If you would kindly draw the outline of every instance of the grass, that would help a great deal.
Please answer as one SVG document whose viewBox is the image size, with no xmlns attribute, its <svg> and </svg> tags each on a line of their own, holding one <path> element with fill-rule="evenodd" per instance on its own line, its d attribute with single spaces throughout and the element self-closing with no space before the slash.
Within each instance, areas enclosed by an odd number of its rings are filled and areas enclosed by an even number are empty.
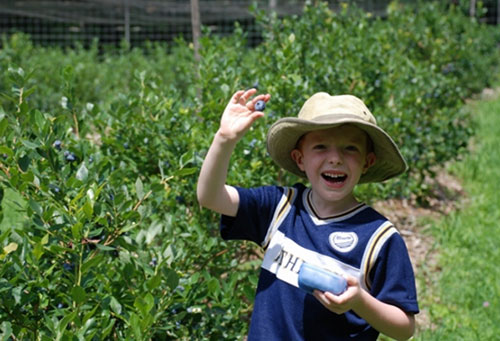
<svg viewBox="0 0 500 341">
<path fill-rule="evenodd" d="M 452 172 L 462 180 L 466 196 L 462 208 L 434 223 L 431 230 L 435 240 L 438 254 L 438 264 L 430 275 L 433 279 L 426 281 L 431 287 L 423 287 L 419 293 L 420 305 L 428 314 L 432 327 L 418 332 L 415 340 L 500 340 L 500 256 L 500 97 L 493 100 L 483 100 L 469 104 L 476 118 L 477 132 L 472 149 L 463 160 L 453 165 Z"/>
</svg>

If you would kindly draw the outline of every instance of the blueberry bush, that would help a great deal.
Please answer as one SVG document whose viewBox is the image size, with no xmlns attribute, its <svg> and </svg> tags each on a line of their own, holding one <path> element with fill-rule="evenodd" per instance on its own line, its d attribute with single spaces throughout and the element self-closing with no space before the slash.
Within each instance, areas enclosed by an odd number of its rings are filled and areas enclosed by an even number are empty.
<svg viewBox="0 0 500 341">
<path fill-rule="evenodd" d="M 169 45 L 148 44 L 140 48 L 101 49 L 97 43 L 87 50 L 77 46 L 70 50 L 33 46 L 28 37 L 18 34 L 3 38 L 0 59 L 0 334 L 3 339 L 71 340 L 130 339 L 240 339 L 247 331 L 261 254 L 256 245 L 221 241 L 218 234 L 218 216 L 197 205 L 195 194 L 197 174 L 226 102 L 236 89 L 254 87 L 273 96 L 266 109 L 266 116 L 257 122 L 236 149 L 229 177 L 231 183 L 247 186 L 272 183 L 289 184 L 299 180 L 277 169 L 265 151 L 266 129 L 279 117 L 295 115 L 306 98 L 317 91 L 355 94 L 365 100 L 383 126 L 395 138 L 410 165 L 409 173 L 395 181 L 361 187 L 360 196 L 375 197 L 425 195 L 424 178 L 432 175 L 434 167 L 459 157 L 473 131 L 469 114 L 462 109 L 464 100 L 495 81 L 498 34 L 452 7 L 430 2 L 415 8 L 392 4 L 386 18 L 377 18 L 348 5 L 336 14 L 324 4 L 307 5 L 302 16 L 283 18 L 252 8 L 264 37 L 261 45 L 251 49 L 245 42 L 245 32 L 236 24 L 233 34 L 224 38 L 213 36 L 207 29 L 201 41 L 200 60 L 194 60 L 192 44 L 180 39 Z"/>
</svg>

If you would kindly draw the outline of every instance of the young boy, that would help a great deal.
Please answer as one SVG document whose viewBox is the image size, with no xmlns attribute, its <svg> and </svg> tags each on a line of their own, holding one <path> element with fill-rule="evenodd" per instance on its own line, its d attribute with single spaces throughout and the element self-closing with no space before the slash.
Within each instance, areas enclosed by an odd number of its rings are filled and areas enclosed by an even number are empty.
<svg viewBox="0 0 500 341">
<path fill-rule="evenodd" d="M 226 239 L 242 239 L 254 241 L 266 249 L 259 279 L 248 340 L 376 340 L 380 332 L 396 339 L 408 339 L 413 335 L 415 325 L 414 314 L 418 313 L 414 275 L 406 247 L 398 232 L 387 219 L 368 206 L 356 200 L 352 191 L 357 183 L 382 181 L 400 174 L 406 170 L 406 164 L 393 140 L 377 125 L 374 117 L 361 100 L 351 95 L 333 96 L 319 92 L 306 101 L 297 117 L 281 118 L 269 129 L 266 146 L 270 155 L 279 166 L 297 175 L 309 179 L 310 189 L 301 184 L 290 187 L 266 186 L 247 189 L 225 184 L 231 154 L 236 144 L 257 118 L 264 116 L 263 112 L 255 111 L 255 105 L 258 100 L 269 101 L 270 94 L 255 96 L 256 89 L 235 92 L 223 114 L 219 128 L 203 163 L 198 182 L 197 193 L 200 204 L 221 214 L 221 236 Z M 347 290 L 339 295 L 315 290 L 313 296 L 298 288 L 298 271 L 304 262 L 341 275 L 347 280 Z"/>
</svg>

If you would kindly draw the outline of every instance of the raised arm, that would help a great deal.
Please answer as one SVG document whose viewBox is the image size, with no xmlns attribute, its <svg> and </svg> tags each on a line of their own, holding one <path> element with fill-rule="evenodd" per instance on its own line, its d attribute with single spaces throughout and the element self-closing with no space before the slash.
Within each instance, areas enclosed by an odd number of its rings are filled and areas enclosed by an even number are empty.
<svg viewBox="0 0 500 341">
<path fill-rule="evenodd" d="M 227 174 L 231 155 L 237 143 L 251 126 L 255 120 L 264 115 L 262 111 L 255 111 L 255 103 L 259 100 L 263 100 L 267 102 L 270 98 L 269 94 L 252 97 L 256 92 L 256 89 L 237 91 L 232 97 L 225 109 L 220 122 L 220 127 L 216 133 L 203 163 L 198 180 L 197 189 L 197 195 L 200 205 L 225 215 L 235 216 L 237 212 L 239 203 L 239 196 L 235 188 L 226 184 Z"/>
</svg>

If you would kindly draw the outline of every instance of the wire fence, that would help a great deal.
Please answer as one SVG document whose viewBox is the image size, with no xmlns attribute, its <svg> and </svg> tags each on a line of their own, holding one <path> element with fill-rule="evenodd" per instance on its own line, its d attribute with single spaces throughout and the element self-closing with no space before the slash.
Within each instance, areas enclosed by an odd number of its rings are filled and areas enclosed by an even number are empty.
<svg viewBox="0 0 500 341">
<path fill-rule="evenodd" d="M 178 37 L 183 37 L 187 40 L 191 40 L 193 35 L 193 16 L 192 6 L 193 2 L 198 4 L 199 24 L 217 34 L 227 34 L 233 31 L 235 22 L 239 22 L 247 33 L 250 44 L 257 44 L 262 36 L 255 24 L 254 17 L 250 9 L 253 3 L 267 11 L 274 11 L 280 16 L 300 14 L 306 0 L 133 0 L 0 0 L 0 35 L 9 35 L 19 31 L 28 34 L 35 44 L 46 45 L 72 46 L 77 42 L 85 46 L 91 44 L 93 40 L 98 39 L 99 43 L 117 45 L 124 41 L 133 46 L 141 45 L 146 41 L 171 41 Z M 335 1 L 329 0 L 329 5 L 335 10 L 344 2 L 354 3 L 375 15 L 384 15 L 390 0 L 367 0 Z M 490 23 L 498 23 L 497 16 L 500 0 L 481 1 L 482 6 L 488 10 L 485 19 Z M 469 2 L 472 14 L 480 4 L 474 0 Z"/>
</svg>

